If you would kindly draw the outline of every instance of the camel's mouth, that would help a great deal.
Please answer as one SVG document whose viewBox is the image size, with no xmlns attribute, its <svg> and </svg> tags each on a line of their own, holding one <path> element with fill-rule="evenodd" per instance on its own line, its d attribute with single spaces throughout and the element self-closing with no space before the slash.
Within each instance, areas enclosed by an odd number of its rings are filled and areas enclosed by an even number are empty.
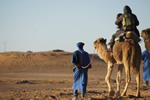
<svg viewBox="0 0 150 100">
<path fill-rule="evenodd" d="M 96 50 L 97 39 L 94 43 L 94 47 Z"/>
<path fill-rule="evenodd" d="M 96 45 L 94 43 L 94 47 L 96 50 Z"/>
</svg>

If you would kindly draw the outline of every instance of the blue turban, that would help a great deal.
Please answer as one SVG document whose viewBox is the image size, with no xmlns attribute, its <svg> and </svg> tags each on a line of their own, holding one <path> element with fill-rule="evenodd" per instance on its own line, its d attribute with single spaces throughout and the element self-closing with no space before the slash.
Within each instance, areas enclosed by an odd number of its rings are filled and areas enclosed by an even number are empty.
<svg viewBox="0 0 150 100">
<path fill-rule="evenodd" d="M 78 44 L 77 42 L 77 47 L 82 48 L 83 48 L 84 44 L 83 42 L 79 42 Z"/>
</svg>

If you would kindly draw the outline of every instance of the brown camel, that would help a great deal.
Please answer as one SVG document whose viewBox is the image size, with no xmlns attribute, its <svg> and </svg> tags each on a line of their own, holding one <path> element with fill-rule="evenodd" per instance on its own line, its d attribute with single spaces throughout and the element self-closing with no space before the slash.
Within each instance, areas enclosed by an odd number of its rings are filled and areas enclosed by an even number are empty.
<svg viewBox="0 0 150 100">
<path fill-rule="evenodd" d="M 144 30 L 142 30 L 141 35 L 143 38 L 145 43 L 145 47 L 150 53 L 150 28 Z"/>
<path fill-rule="evenodd" d="M 111 86 L 110 82 L 110 78 L 113 68 L 113 67 L 115 63 L 118 64 L 118 70 L 116 79 L 117 85 L 117 91 L 116 96 L 120 96 L 120 85 L 121 79 L 123 68 L 124 65 L 126 77 L 126 84 L 124 89 L 121 95 L 122 96 L 126 96 L 127 89 L 130 82 L 131 81 L 130 70 L 135 74 L 136 74 L 137 88 L 137 92 L 136 96 L 139 97 L 140 97 L 140 72 L 141 54 L 141 49 L 138 43 L 134 38 L 135 38 L 136 34 L 133 32 L 127 32 L 126 36 L 127 38 L 122 42 L 115 42 L 114 46 L 113 47 L 113 52 L 108 52 L 107 46 L 106 43 L 106 39 L 101 38 L 97 39 L 94 43 L 94 47 L 97 51 L 98 56 L 102 59 L 107 63 L 108 63 L 107 74 L 105 78 L 105 80 L 108 86 L 109 90 L 109 95 L 112 96 L 114 95 L 114 92 Z"/>
</svg>

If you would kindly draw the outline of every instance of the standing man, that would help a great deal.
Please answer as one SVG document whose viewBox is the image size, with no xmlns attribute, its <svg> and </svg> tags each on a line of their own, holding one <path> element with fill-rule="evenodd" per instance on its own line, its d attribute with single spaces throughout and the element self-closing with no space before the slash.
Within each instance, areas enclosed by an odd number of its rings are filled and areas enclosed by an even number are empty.
<svg viewBox="0 0 150 100">
<path fill-rule="evenodd" d="M 150 78 L 150 52 L 146 50 L 144 52 L 143 50 L 142 57 L 143 62 L 144 60 L 143 66 L 142 70 L 143 68 L 143 79 L 145 82 L 146 86 L 150 85 L 149 84 Z"/>
<path fill-rule="evenodd" d="M 84 44 L 83 42 L 78 42 L 80 43 L 77 43 L 78 50 L 76 50 L 73 54 L 72 58 L 73 72 L 73 84 L 72 88 L 74 91 L 74 98 L 73 96 L 72 100 L 76 100 L 78 95 L 78 89 L 81 93 L 81 98 L 84 98 L 85 96 L 87 86 L 88 78 L 88 68 L 91 68 L 90 59 L 88 53 L 86 51 L 85 52 L 83 48 Z M 84 67 L 86 66 L 87 68 Z"/>
</svg>

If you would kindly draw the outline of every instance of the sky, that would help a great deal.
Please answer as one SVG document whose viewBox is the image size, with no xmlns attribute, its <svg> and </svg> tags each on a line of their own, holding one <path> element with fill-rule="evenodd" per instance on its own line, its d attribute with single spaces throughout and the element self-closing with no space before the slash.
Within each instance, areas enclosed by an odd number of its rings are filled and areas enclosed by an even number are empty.
<svg viewBox="0 0 150 100">
<path fill-rule="evenodd" d="M 94 52 L 93 42 L 100 37 L 106 38 L 108 43 L 110 41 L 111 37 L 117 30 L 115 23 L 117 13 L 123 13 L 123 9 L 126 4 L 132 9 L 132 11 L 137 17 L 140 23 L 138 27 L 140 33 L 143 29 L 150 28 L 150 14 L 149 12 L 150 8 L 149 3 L 150 5 L 150 0 L 0 0 L 0 52 L 11 51 L 20 51 L 24 52 L 29 51 L 37 52 L 42 51 L 49 51 L 57 49 L 63 50 L 69 52 L 73 52 L 77 50 L 76 43 L 80 42 L 84 42 L 85 44 L 84 48 L 87 52 L 92 53 Z M 145 50 L 143 40 L 140 44 L 142 51 Z"/>
</svg>

